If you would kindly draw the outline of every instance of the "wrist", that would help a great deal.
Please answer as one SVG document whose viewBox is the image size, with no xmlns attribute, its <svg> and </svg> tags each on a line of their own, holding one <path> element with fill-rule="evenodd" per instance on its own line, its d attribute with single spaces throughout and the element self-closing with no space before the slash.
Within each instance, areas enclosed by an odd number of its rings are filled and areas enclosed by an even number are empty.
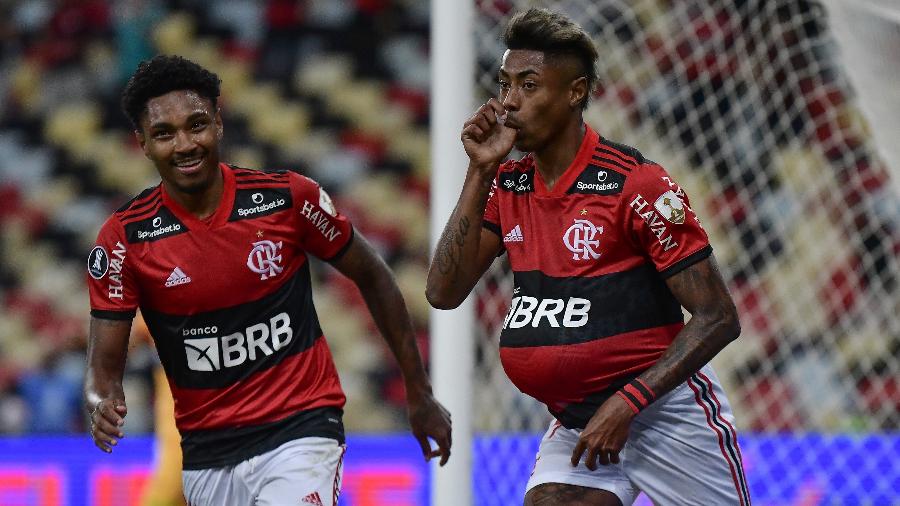
<svg viewBox="0 0 900 506">
<path fill-rule="evenodd" d="M 415 401 L 433 395 L 431 384 L 427 380 L 417 379 L 407 379 L 405 382 L 405 386 L 406 396 L 408 401 Z"/>
<path fill-rule="evenodd" d="M 93 403 L 87 403 L 86 406 L 86 411 L 88 415 L 89 416 L 93 416 L 99 408 L 102 401 L 100 400 L 97 401 Z"/>
<path fill-rule="evenodd" d="M 655 400 L 656 396 L 652 389 L 641 379 L 636 378 L 615 392 L 619 397 L 623 399 L 632 411 L 636 415 L 648 406 Z"/>
<path fill-rule="evenodd" d="M 489 186 L 492 184 L 497 172 L 500 162 L 498 161 L 480 162 L 470 161 L 467 178 L 473 182 L 482 186 Z"/>
<path fill-rule="evenodd" d="M 93 391 L 85 391 L 83 397 L 83 405 L 88 414 L 89 414 L 96 410 L 98 406 L 99 406 L 103 399 L 97 392 Z"/>
</svg>

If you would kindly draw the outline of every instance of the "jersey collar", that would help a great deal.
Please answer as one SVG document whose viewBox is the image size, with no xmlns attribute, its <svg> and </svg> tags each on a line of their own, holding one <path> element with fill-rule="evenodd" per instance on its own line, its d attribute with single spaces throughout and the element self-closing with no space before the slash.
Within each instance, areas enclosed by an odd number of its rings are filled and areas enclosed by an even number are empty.
<svg viewBox="0 0 900 506">
<path fill-rule="evenodd" d="M 194 215 L 185 209 L 168 195 L 164 185 L 160 184 L 163 201 L 163 204 L 172 211 L 175 216 L 184 223 L 188 225 L 188 228 L 194 230 L 206 228 L 215 228 L 224 225 L 228 221 L 235 197 L 235 179 L 232 171 L 225 163 L 220 163 L 219 168 L 223 176 L 223 190 L 222 197 L 214 213 L 208 218 L 203 220 L 199 219 Z"/>
<path fill-rule="evenodd" d="M 582 141 L 576 156 L 557 181 L 552 190 L 548 190 L 546 185 L 539 171 L 535 167 L 535 190 L 538 195 L 564 195 L 581 173 L 590 161 L 594 150 L 599 141 L 599 136 L 587 123 L 583 123 L 585 131 Z"/>
</svg>

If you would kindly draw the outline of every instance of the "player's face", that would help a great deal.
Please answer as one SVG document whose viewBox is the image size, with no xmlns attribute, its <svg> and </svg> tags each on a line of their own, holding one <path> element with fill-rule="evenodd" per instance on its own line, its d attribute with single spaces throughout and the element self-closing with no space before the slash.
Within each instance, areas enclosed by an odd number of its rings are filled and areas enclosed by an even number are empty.
<svg viewBox="0 0 900 506">
<path fill-rule="evenodd" d="M 141 130 L 136 134 L 146 156 L 154 163 L 162 179 L 171 189 L 188 194 L 198 194 L 211 187 L 220 173 L 218 166 L 219 159 L 218 144 L 223 132 L 221 117 L 211 101 L 190 90 L 178 90 L 150 99 L 140 123 Z"/>
<path fill-rule="evenodd" d="M 515 148 L 524 152 L 541 151 L 573 118 L 573 114 L 580 114 L 584 86 L 579 86 L 570 61 L 549 61 L 544 52 L 531 50 L 506 50 L 499 73 L 500 100 L 507 112 L 506 125 L 518 130 L 515 141 Z"/>
</svg>

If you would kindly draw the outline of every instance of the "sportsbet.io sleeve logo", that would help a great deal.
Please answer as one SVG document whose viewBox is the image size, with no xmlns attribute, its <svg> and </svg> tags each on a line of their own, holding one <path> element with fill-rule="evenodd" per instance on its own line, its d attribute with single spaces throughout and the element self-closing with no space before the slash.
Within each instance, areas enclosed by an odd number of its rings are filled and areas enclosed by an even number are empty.
<svg viewBox="0 0 900 506">
<path fill-rule="evenodd" d="M 107 274 L 109 267 L 109 258 L 104 248 L 98 245 L 90 252 L 88 260 L 88 270 L 91 277 L 98 280 L 103 278 Z"/>
</svg>

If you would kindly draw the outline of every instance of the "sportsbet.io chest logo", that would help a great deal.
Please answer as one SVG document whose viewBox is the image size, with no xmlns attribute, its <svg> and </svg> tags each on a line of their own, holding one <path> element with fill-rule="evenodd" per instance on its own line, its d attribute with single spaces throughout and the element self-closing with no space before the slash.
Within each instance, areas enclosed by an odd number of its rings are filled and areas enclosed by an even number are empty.
<svg viewBox="0 0 900 506">
<path fill-rule="evenodd" d="M 603 233 L 603 226 L 596 226 L 588 220 L 579 219 L 575 219 L 573 224 L 568 228 L 563 237 L 563 241 L 568 250 L 573 253 L 573 260 L 599 259 L 602 254 L 595 249 L 599 247 L 599 240 L 598 235 Z"/>
<path fill-rule="evenodd" d="M 282 240 L 276 243 L 269 240 L 262 240 L 253 243 L 253 247 L 247 259 L 247 267 L 252 271 L 260 275 L 260 280 L 265 280 L 275 276 L 283 271 L 283 267 L 280 265 L 282 258 L 280 251 L 282 247 Z"/>
<path fill-rule="evenodd" d="M 235 199 L 229 221 L 234 221 L 259 218 L 292 208 L 292 201 L 290 190 L 286 188 L 257 188 L 255 189 L 238 189 L 235 193 Z"/>
<path fill-rule="evenodd" d="M 255 206 L 250 208 L 238 208 L 237 212 L 239 216 L 243 217 L 265 213 L 272 210 L 286 206 L 287 202 L 283 197 L 264 204 L 265 196 L 260 192 L 256 192 L 251 195 L 251 200 Z"/>
<path fill-rule="evenodd" d="M 160 207 L 154 216 L 144 219 L 127 223 L 124 227 L 128 243 L 151 242 L 183 233 L 187 231 L 187 227 L 183 225 L 167 207 Z"/>
<path fill-rule="evenodd" d="M 148 231 L 144 230 L 137 230 L 137 238 L 140 240 L 152 239 L 176 232 L 180 232 L 182 228 L 181 224 L 177 223 L 170 223 L 163 227 L 162 228 L 163 221 L 162 217 L 157 216 L 153 218 L 152 223 L 153 230 Z"/>
</svg>

